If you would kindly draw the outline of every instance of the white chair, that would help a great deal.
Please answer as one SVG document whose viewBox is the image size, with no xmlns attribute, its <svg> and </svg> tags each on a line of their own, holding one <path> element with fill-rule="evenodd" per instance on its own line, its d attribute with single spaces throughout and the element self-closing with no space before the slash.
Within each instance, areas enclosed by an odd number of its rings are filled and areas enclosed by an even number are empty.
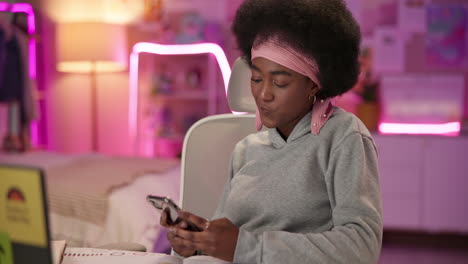
<svg viewBox="0 0 468 264">
<path fill-rule="evenodd" d="M 236 143 L 251 133 L 255 133 L 255 114 L 221 114 L 204 118 L 195 123 L 186 134 L 183 145 L 182 158 L 180 198 L 180 204 L 183 209 L 208 219 L 213 216 L 227 179 L 231 153 Z M 228 101 L 231 109 L 237 112 L 254 113 L 256 109 L 255 103 L 250 91 L 250 81 L 251 73 L 248 65 L 242 59 L 237 59 L 233 65 L 228 87 Z M 142 245 L 131 243 L 116 243 L 99 246 L 99 248 L 137 251 L 147 251 Z"/>
<path fill-rule="evenodd" d="M 195 123 L 186 134 L 183 145 L 182 156 L 180 204 L 183 209 L 208 219 L 213 216 L 227 179 L 230 159 L 235 144 L 248 135 L 256 132 L 255 123 L 255 114 L 256 106 L 250 91 L 250 84 L 251 72 L 248 65 L 239 58 L 234 63 L 228 87 L 228 100 L 230 108 L 236 112 L 245 112 L 251 114 L 223 114 L 206 117 Z"/>
</svg>

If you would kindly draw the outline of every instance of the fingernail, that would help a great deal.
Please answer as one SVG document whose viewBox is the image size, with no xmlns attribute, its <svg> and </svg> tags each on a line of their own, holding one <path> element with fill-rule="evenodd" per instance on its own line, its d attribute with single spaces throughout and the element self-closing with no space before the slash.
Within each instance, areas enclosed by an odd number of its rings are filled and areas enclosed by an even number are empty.
<svg viewBox="0 0 468 264">
<path fill-rule="evenodd" d="M 168 231 L 171 233 L 175 233 L 175 229 L 171 227 L 171 229 L 170 227 Z"/>
</svg>

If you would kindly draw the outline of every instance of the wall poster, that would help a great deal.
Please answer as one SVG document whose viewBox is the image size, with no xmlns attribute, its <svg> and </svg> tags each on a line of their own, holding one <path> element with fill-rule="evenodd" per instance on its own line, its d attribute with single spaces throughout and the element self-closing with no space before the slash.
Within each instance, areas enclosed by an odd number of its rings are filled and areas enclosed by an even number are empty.
<svg viewBox="0 0 468 264">
<path fill-rule="evenodd" d="M 467 48 L 467 13 L 465 9 L 462 5 L 446 5 L 434 4 L 427 7 L 427 26 L 426 49 L 426 60 L 429 65 L 440 67 L 462 67 L 466 64 Z"/>
</svg>

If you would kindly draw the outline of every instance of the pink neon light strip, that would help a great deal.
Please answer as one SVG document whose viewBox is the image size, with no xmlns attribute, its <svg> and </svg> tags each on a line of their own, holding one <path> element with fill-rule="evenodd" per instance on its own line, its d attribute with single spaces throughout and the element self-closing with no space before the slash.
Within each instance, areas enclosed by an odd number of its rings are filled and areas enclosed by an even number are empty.
<svg viewBox="0 0 468 264">
<path fill-rule="evenodd" d="M 29 56 L 29 75 L 31 79 L 35 80 L 37 75 L 36 66 L 36 41 L 34 35 L 36 33 L 35 16 L 34 11 L 31 5 L 27 3 L 16 3 L 11 5 L 11 9 L 9 3 L 1 2 L 0 5 L 0 11 L 6 12 L 19 13 L 25 13 L 27 16 L 27 26 L 28 34 L 31 35 L 28 45 Z M 38 122 L 31 122 L 31 140 L 33 145 L 37 145 L 39 140 L 38 129 Z"/>
<path fill-rule="evenodd" d="M 35 23 L 35 15 L 33 9 L 31 5 L 26 3 L 16 3 L 18 4 L 13 4 L 10 11 L 14 13 L 26 13 L 27 15 L 28 33 L 31 35 L 35 34 L 36 30 Z"/>
<path fill-rule="evenodd" d="M 140 53 L 148 53 L 160 55 L 180 55 L 203 54 L 213 54 L 218 62 L 224 82 L 226 95 L 227 93 L 229 79 L 231 72 L 231 68 L 223 50 L 219 45 L 212 43 L 186 44 L 182 45 L 164 45 L 153 43 L 142 42 L 134 45 L 130 58 L 130 85 L 129 108 L 129 130 L 131 138 L 135 139 L 137 134 L 136 132 L 137 120 L 138 98 L 138 78 L 139 56 Z"/>
<path fill-rule="evenodd" d="M 384 134 L 425 134 L 444 135 L 448 135 L 452 136 L 456 135 L 460 132 L 461 126 L 460 122 L 450 122 L 452 123 L 436 124 L 412 124 L 390 123 L 381 123 L 379 126 L 379 131 Z"/>
</svg>

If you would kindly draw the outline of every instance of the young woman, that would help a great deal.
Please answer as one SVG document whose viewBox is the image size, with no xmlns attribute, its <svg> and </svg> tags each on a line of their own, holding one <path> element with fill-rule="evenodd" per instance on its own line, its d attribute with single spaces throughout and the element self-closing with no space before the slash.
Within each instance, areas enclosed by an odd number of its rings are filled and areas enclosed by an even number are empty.
<svg viewBox="0 0 468 264">
<path fill-rule="evenodd" d="M 380 253 L 382 233 L 381 205 L 376 150 L 373 140 L 369 132 L 359 119 L 332 104 L 331 98 L 347 91 L 355 84 L 359 73 L 358 57 L 361 31 L 342 0 L 246 0 L 238 10 L 233 29 L 244 58 L 251 66 L 252 74 L 251 89 L 257 105 L 257 128 L 264 126 L 268 129 L 249 136 L 238 143 L 233 152 L 229 179 L 214 220 L 208 221 L 188 212 L 184 212 L 184 218 L 193 222 L 205 230 L 201 232 L 188 232 L 186 222 L 170 227 L 168 237 L 175 251 L 185 257 L 199 252 L 237 263 L 376 263 Z M 166 214 L 162 214 L 161 223 L 167 227 Z"/>
</svg>

